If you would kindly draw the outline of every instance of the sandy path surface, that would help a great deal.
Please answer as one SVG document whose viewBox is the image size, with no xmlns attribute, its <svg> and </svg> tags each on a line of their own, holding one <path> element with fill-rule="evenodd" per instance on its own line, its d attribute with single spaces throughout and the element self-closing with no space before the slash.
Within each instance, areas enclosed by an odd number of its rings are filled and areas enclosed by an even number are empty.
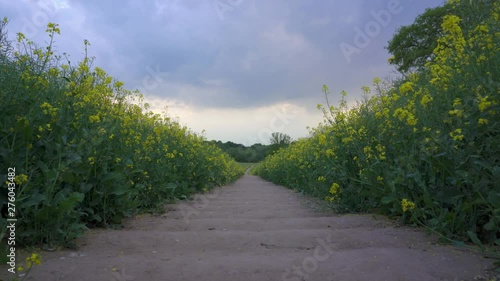
<svg viewBox="0 0 500 281">
<path fill-rule="evenodd" d="M 84 245 L 77 251 L 43 252 L 44 260 L 42 265 L 35 268 L 26 280 L 117 281 L 153 281 L 160 280 L 213 281 L 240 280 L 249 281 L 306 280 L 331 281 L 368 280 L 372 281 L 385 280 L 473 280 L 474 276 L 481 274 L 492 261 L 456 248 L 434 245 L 435 240 L 419 231 L 405 227 L 394 227 L 394 223 L 381 217 L 369 215 L 339 215 L 328 214 L 310 206 L 310 202 L 301 195 L 253 176 L 246 175 L 233 184 L 216 189 L 214 193 L 199 197 L 194 201 L 169 206 L 170 211 L 160 216 L 145 216 L 127 221 L 124 230 L 92 230 L 86 236 Z M 6 276 L 6 266 L 1 266 L 0 280 Z"/>
</svg>

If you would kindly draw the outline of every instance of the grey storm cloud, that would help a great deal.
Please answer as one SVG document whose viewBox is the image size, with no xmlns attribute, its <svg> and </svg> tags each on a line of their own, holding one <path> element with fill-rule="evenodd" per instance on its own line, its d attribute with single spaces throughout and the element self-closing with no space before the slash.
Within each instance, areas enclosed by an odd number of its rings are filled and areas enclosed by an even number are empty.
<svg viewBox="0 0 500 281">
<path fill-rule="evenodd" d="M 321 101 L 321 86 L 327 84 L 336 91 L 347 90 L 359 95 L 359 88 L 370 83 L 375 76 L 386 77 L 392 70 L 387 64 L 388 55 L 384 47 L 399 26 L 411 23 L 417 15 L 427 8 L 442 4 L 442 1 L 378 0 L 330 1 L 282 0 L 269 1 L 247 0 L 166 0 L 144 1 L 138 0 L 118 1 L 24 0 L 16 1 L 0 0 L 0 17 L 7 16 L 11 21 L 9 28 L 12 34 L 23 29 L 26 21 L 32 21 L 34 14 L 43 10 L 40 6 L 45 3 L 66 3 L 69 7 L 53 13 L 48 13 L 47 20 L 60 24 L 62 33 L 57 39 L 57 45 L 60 52 L 70 53 L 76 58 L 81 57 L 83 50 L 83 39 L 88 39 L 92 45 L 90 49 L 91 55 L 96 57 L 96 65 L 104 69 L 113 76 L 125 82 L 128 88 L 141 87 L 150 74 L 151 70 L 158 70 L 162 75 L 155 87 L 149 87 L 146 94 L 161 98 L 179 100 L 200 107 L 242 108 L 263 106 L 283 101 L 295 102 Z M 364 32 L 369 22 L 376 22 L 372 14 L 387 9 L 395 1 L 399 2 L 400 13 L 392 14 L 386 26 L 380 25 L 378 31 L 371 26 L 369 41 L 364 47 L 356 46 L 356 29 Z M 358 49 L 348 59 L 340 47 L 343 42 Z M 35 39 L 41 43 L 47 38 L 38 33 Z"/>
</svg>

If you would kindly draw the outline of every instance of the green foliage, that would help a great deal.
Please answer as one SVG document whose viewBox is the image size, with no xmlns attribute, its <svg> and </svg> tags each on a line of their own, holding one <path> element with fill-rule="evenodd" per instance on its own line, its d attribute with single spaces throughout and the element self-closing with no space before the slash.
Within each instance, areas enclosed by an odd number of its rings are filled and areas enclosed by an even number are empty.
<svg viewBox="0 0 500 281">
<path fill-rule="evenodd" d="M 387 45 L 388 52 L 394 56 L 388 61 L 397 67 L 398 71 L 402 73 L 406 73 L 424 68 L 425 64 L 434 57 L 433 51 L 437 47 L 438 39 L 444 36 L 441 27 L 444 16 L 451 13 L 455 14 L 461 18 L 464 32 L 468 32 L 468 27 L 473 26 L 484 19 L 485 13 L 482 11 L 491 10 L 493 7 L 494 0 L 485 0 L 481 1 L 461 1 L 458 3 L 453 3 L 449 2 L 441 6 L 430 8 L 416 18 L 414 23 L 410 25 L 400 27 Z"/>
<path fill-rule="evenodd" d="M 210 143 L 214 144 L 235 159 L 236 161 L 244 163 L 254 163 L 262 161 L 271 151 L 271 146 L 267 145 L 263 145 L 259 143 L 253 145 L 249 147 L 247 147 L 242 144 L 237 144 L 229 141 L 225 143 L 218 141 L 210 141 Z"/>
<path fill-rule="evenodd" d="M 429 8 L 422 14 L 418 16 L 413 24 L 399 28 L 395 36 L 389 42 L 387 49 L 393 56 L 389 63 L 396 65 L 398 70 L 404 73 L 409 71 L 413 68 L 422 68 L 432 57 L 433 51 L 437 46 L 437 39 L 442 36 L 440 26 L 444 17 L 449 11 L 449 5 L 433 8 Z"/>
<path fill-rule="evenodd" d="M 288 135 L 280 132 L 274 132 L 271 134 L 270 141 L 270 153 L 274 153 L 280 149 L 288 147 L 291 143 L 292 142 L 292 138 Z"/>
<path fill-rule="evenodd" d="M 184 197 L 191 193 L 209 189 L 233 181 L 244 173 L 236 162 L 218 148 L 169 118 L 148 111 L 141 94 L 123 89 L 123 83 L 115 80 L 98 67 L 92 67 L 92 60 L 87 56 L 76 65 L 62 63 L 62 58 L 52 52 L 52 43 L 59 30 L 57 25 L 49 24 L 47 30 L 50 40 L 48 47 L 40 48 L 19 33 L 17 43 L 21 51 L 14 51 L 4 35 L 6 22 L 0 24 L 0 133 L 0 170 L 4 171 L 0 179 L 2 183 L 6 182 L 7 167 L 16 167 L 16 201 L 18 224 L 18 244 L 45 244 L 52 245 L 69 243 L 89 226 L 103 226 L 120 223 L 123 218 L 140 211 L 157 210 L 167 200 Z M 7 192 L 5 188 L 0 191 L 2 201 L 5 201 Z M 91 45 L 85 40 L 85 51 Z"/>
<path fill-rule="evenodd" d="M 271 134 L 270 143 L 272 145 L 277 145 L 284 146 L 288 145 L 292 142 L 292 138 L 288 135 L 280 132 L 274 132 Z"/>
<path fill-rule="evenodd" d="M 500 24 L 500 1 L 490 8 L 482 10 L 459 1 L 453 1 L 450 14 L 442 17 L 441 29 L 432 54 L 432 59 L 423 65 L 411 64 L 420 70 L 393 84 L 374 79 L 375 96 L 369 87 L 363 87 L 365 99 L 355 107 L 348 109 L 342 93 L 339 107 L 320 108 L 325 114 L 325 123 L 313 130 L 311 138 L 301 140 L 265 159 L 254 171 L 268 180 L 329 200 L 338 211 L 376 211 L 400 218 L 407 223 L 422 223 L 451 239 L 465 240 L 500 245 Z M 325 86 L 323 90 L 328 97 L 329 89 Z M 463 20 L 454 13 L 461 13 Z"/>
</svg>

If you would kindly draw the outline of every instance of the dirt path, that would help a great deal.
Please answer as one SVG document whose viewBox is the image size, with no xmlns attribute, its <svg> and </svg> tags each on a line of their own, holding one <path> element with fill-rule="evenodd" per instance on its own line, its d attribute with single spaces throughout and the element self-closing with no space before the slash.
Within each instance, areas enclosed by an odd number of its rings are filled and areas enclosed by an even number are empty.
<svg viewBox="0 0 500 281">
<path fill-rule="evenodd" d="M 368 215 L 328 215 L 310 208 L 302 196 L 253 176 L 246 175 L 232 185 L 217 189 L 215 193 L 199 198 L 190 204 L 184 203 L 170 206 L 171 211 L 161 216 L 145 216 L 129 221 L 123 230 L 93 230 L 86 237 L 86 244 L 77 251 L 44 252 L 44 262 L 34 270 L 27 280 L 116 281 L 154 281 L 158 280 L 214 281 L 237 280 L 250 281 L 307 280 L 330 281 L 368 280 L 372 281 L 385 280 L 450 280 L 471 280 L 492 262 L 461 250 L 433 245 L 433 239 L 420 232 L 405 227 L 395 228 L 390 221 Z M 2 265 L 0 276 L 4 278 L 6 270 Z"/>
</svg>

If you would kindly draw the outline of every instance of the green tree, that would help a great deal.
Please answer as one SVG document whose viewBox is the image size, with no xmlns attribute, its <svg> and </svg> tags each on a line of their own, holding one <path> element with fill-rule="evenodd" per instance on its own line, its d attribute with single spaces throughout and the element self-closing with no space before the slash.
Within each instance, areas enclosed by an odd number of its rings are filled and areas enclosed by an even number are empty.
<svg viewBox="0 0 500 281">
<path fill-rule="evenodd" d="M 437 39 L 442 35 L 441 26 L 442 21 L 445 15 L 449 13 L 449 7 L 447 5 L 438 7 L 426 9 L 424 13 L 418 16 L 413 24 L 399 28 L 387 47 L 389 53 L 394 56 L 388 61 L 397 67 L 398 71 L 402 73 L 406 73 L 413 70 L 422 68 L 433 56 L 433 51 L 437 46 Z"/>
<path fill-rule="evenodd" d="M 267 155 L 272 154 L 277 151 L 281 148 L 284 148 L 291 144 L 292 140 L 292 139 L 289 135 L 279 132 L 273 132 L 271 135 L 270 140 L 270 144 L 268 148 Z"/>
<path fill-rule="evenodd" d="M 394 36 L 388 43 L 387 50 L 393 57 L 389 60 L 390 64 L 395 65 L 398 71 L 404 74 L 414 71 L 423 69 L 426 63 L 434 57 L 433 52 L 437 45 L 437 40 L 443 36 L 441 25 L 445 15 L 454 14 L 461 18 L 461 24 L 464 34 L 470 32 L 470 28 L 475 26 L 486 18 L 484 11 L 492 10 L 495 0 L 483 0 L 473 1 L 465 0 L 456 5 L 452 5 L 447 3 L 442 6 L 426 9 L 424 13 L 418 16 L 413 24 L 399 28 Z"/>
<path fill-rule="evenodd" d="M 279 132 L 273 132 L 271 135 L 270 141 L 271 145 L 275 145 L 284 146 L 288 145 L 291 143 L 292 139 L 289 135 Z"/>
<path fill-rule="evenodd" d="M 8 23 L 8 19 L 7 18 L 3 18 L 0 22 L 0 56 L 7 56 L 12 49 L 12 45 L 10 41 L 7 38 L 7 31 L 6 27 Z"/>
</svg>

